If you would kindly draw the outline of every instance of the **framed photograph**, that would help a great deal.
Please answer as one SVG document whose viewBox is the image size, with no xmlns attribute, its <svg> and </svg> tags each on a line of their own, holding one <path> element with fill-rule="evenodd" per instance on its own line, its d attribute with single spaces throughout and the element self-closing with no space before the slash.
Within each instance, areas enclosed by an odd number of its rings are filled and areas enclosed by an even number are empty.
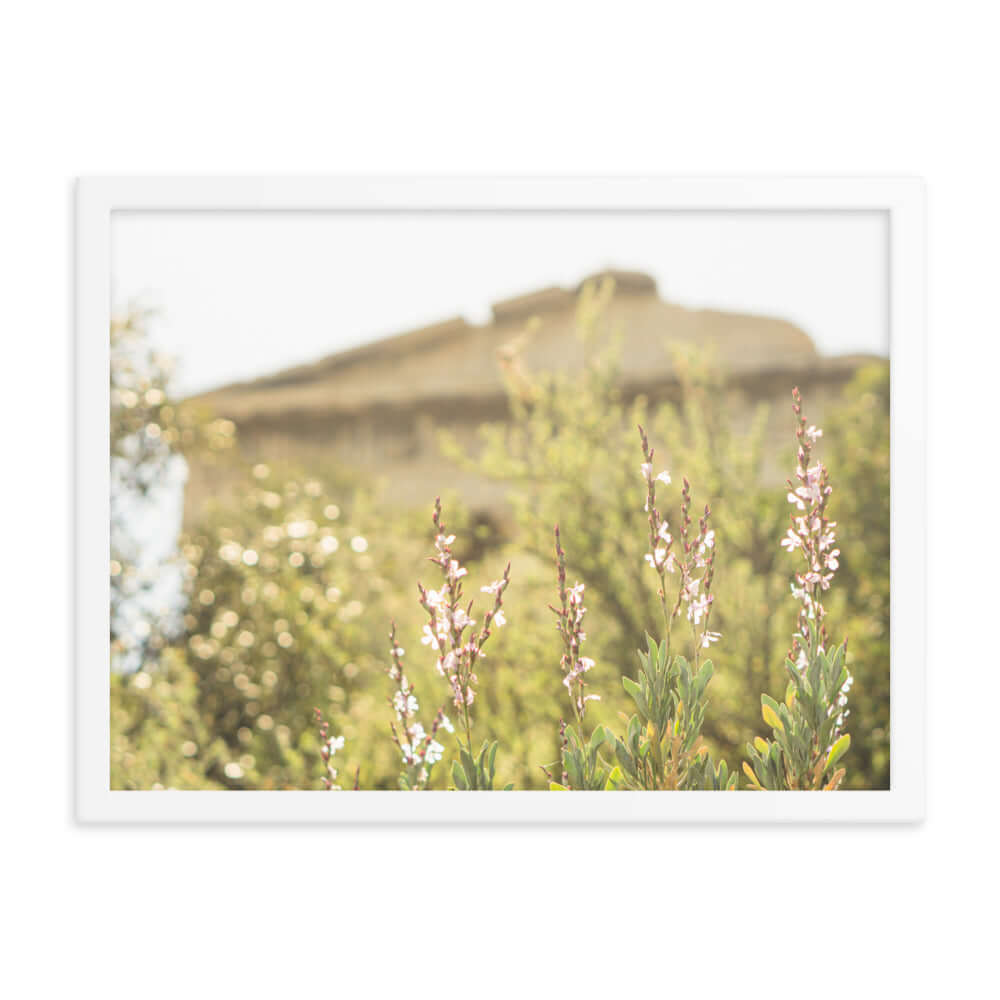
<svg viewBox="0 0 1000 1000">
<path fill-rule="evenodd" d="M 916 179 L 426 178 L 82 178 L 77 185 L 76 585 L 78 818 L 84 822 L 892 822 L 921 820 L 924 808 L 925 428 L 924 206 Z"/>
</svg>

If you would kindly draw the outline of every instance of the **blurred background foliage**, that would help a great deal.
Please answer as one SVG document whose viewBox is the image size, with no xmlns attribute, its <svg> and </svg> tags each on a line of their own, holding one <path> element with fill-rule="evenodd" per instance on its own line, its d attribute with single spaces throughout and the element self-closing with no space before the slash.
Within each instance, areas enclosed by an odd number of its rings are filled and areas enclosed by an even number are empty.
<svg viewBox="0 0 1000 1000">
<path fill-rule="evenodd" d="M 312 709 L 319 707 L 346 744 L 335 761 L 345 779 L 360 767 L 360 788 L 396 789 L 400 764 L 390 733 L 389 628 L 392 621 L 425 719 L 448 700 L 448 692 L 419 636 L 426 617 L 417 603 L 416 580 L 433 586 L 431 510 L 407 512 L 389 504 L 385 484 L 360 482 L 348 469 L 245 464 L 232 444 L 233 425 L 169 400 L 167 372 L 137 351 L 146 317 L 133 312 L 112 329 L 112 455 L 122 456 L 122 483 L 157 476 L 130 468 L 150 459 L 132 440 L 154 440 L 160 470 L 175 455 L 227 464 L 236 487 L 199 511 L 169 558 L 182 568 L 176 608 L 149 608 L 143 625 L 113 611 L 137 559 L 123 542 L 112 553 L 111 787 L 117 788 L 319 789 L 324 771 Z M 442 434 L 445 454 L 508 486 L 511 528 L 499 534 L 441 488 L 446 519 L 473 595 L 513 563 L 504 604 L 509 625 L 495 633 L 481 671 L 474 714 L 476 738 L 500 740 L 496 784 L 541 789 L 548 784 L 540 765 L 558 758 L 559 722 L 572 715 L 559 668 L 561 646 L 549 604 L 555 600 L 553 525 L 559 523 L 571 578 L 587 585 L 589 690 L 602 695 L 587 715 L 618 730 L 629 705 L 620 677 L 636 675 L 644 630 L 657 635 L 661 618 L 653 573 L 645 563 L 646 520 L 636 424 L 642 423 L 675 484 L 660 493 L 668 520 L 676 521 L 681 475 L 691 480 L 696 511 L 710 503 L 717 547 L 713 627 L 724 637 L 710 652 L 715 665 L 703 735 L 715 755 L 739 771 L 746 742 L 761 732 L 760 693 L 783 697 L 783 664 L 797 610 L 788 588 L 795 563 L 778 545 L 790 521 L 785 491 L 767 471 L 776 459 L 765 445 L 766 409 L 746 426 L 733 426 L 724 368 L 709 356 L 676 355 L 680 391 L 671 400 L 622 400 L 616 337 L 602 321 L 610 288 L 587 288 L 581 298 L 577 324 L 589 358 L 583 376 L 525 372 L 515 356 L 506 363 L 512 420 L 481 428 L 482 445 L 472 456 Z M 854 675 L 845 788 L 886 788 L 889 780 L 889 364 L 873 363 L 860 369 L 825 423 L 821 455 L 831 471 L 842 561 L 827 604 L 832 635 L 849 637 L 849 667 Z M 781 470 L 795 467 L 791 405 Z M 123 340 L 126 330 L 129 361 L 118 361 L 124 395 L 115 393 L 115 365 Z M 446 788 L 450 767 L 438 767 L 429 787 Z M 140 662 L 122 660 L 121 651 L 139 649 Z M 446 761 L 454 750 L 453 737 L 444 738 Z"/>
</svg>

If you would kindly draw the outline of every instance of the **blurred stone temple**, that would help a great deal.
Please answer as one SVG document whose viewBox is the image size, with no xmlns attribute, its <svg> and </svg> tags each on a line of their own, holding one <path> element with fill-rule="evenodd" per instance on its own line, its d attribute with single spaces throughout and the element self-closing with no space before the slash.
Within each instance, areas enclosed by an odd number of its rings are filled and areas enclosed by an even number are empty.
<svg viewBox="0 0 1000 1000">
<path fill-rule="evenodd" d="M 604 323 L 621 334 L 622 391 L 626 400 L 642 393 L 653 401 L 675 397 L 679 387 L 670 348 L 693 348 L 717 358 L 729 376 L 729 401 L 734 422 L 746 421 L 760 401 L 773 403 L 771 422 L 775 449 L 787 441 L 788 421 L 775 422 L 775 412 L 785 415 L 792 385 L 799 385 L 808 396 L 811 418 L 821 421 L 824 411 L 868 355 L 821 356 L 807 333 L 782 318 L 685 307 L 663 300 L 652 277 L 638 272 L 608 271 L 589 276 L 574 288 L 548 287 L 493 304 L 491 322 L 474 325 L 458 317 L 377 341 L 251 381 L 228 385 L 195 398 L 236 423 L 242 453 L 253 462 L 285 457 L 316 469 L 335 460 L 372 477 L 391 474 L 391 496 L 407 506 L 426 506 L 441 489 L 456 488 L 474 510 L 493 516 L 503 514 L 503 487 L 461 469 L 441 454 L 436 431 L 443 427 L 472 449 L 480 423 L 507 419 L 509 411 L 504 372 L 514 354 L 525 372 L 549 370 L 580 371 L 586 354 L 576 326 L 577 298 L 586 283 L 614 279 L 614 291 Z M 218 471 L 194 466 L 188 498 L 219 489 Z"/>
</svg>

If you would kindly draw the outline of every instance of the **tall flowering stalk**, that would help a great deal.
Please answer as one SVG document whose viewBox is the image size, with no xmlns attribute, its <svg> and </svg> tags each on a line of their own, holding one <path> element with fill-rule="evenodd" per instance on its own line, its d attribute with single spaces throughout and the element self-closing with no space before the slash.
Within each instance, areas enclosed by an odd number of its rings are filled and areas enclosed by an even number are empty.
<svg viewBox="0 0 1000 1000">
<path fill-rule="evenodd" d="M 440 707 L 428 733 L 417 717 L 419 706 L 414 686 L 407 678 L 403 665 L 404 650 L 397 642 L 394 622 L 390 631 L 390 651 L 391 661 L 387 673 L 393 684 L 393 692 L 389 700 L 397 720 L 390 724 L 393 739 L 401 756 L 402 768 L 399 780 L 400 787 L 405 790 L 423 790 L 427 786 L 433 766 L 440 760 L 445 749 L 437 740 L 438 731 L 454 732 L 454 726 Z"/>
<path fill-rule="evenodd" d="M 586 693 L 585 675 L 594 665 L 594 659 L 581 655 L 582 642 L 587 638 L 583 628 L 583 620 L 587 609 L 583 605 L 585 586 L 578 582 L 572 587 L 567 587 L 566 576 L 566 555 L 561 545 L 559 530 L 557 525 L 554 530 L 560 607 L 548 606 L 557 615 L 557 627 L 564 646 L 564 651 L 560 664 L 564 674 L 563 683 L 569 694 L 577 722 L 582 724 L 586 711 L 587 701 L 600 700 L 600 695 Z"/>
<path fill-rule="evenodd" d="M 815 622 L 821 644 L 828 641 L 823 621 L 827 613 L 821 601 L 822 593 L 828 590 L 839 563 L 840 550 L 836 548 L 836 522 L 827 519 L 826 510 L 832 489 L 826 467 L 821 463 L 810 465 L 812 448 L 822 435 L 822 430 L 808 423 L 802 413 L 801 397 L 796 387 L 793 391 L 793 411 L 797 421 L 796 435 L 798 444 L 796 478 L 798 485 L 789 480 L 788 501 L 798 513 L 792 513 L 792 523 L 781 543 L 790 553 L 801 551 L 805 565 L 803 571 L 796 573 L 791 592 L 799 602 L 798 629 L 789 656 L 797 661 L 804 656 L 810 633 L 809 622 Z"/>
<path fill-rule="evenodd" d="M 561 719 L 559 732 L 560 741 L 561 782 L 557 783 L 549 766 L 541 768 L 550 781 L 550 790 L 602 790 L 609 787 L 611 768 L 600 758 L 599 749 L 610 737 L 600 725 L 596 727 L 587 743 L 583 727 L 587 702 L 601 700 L 599 695 L 586 693 L 585 675 L 594 665 L 593 659 L 581 655 L 582 642 L 587 638 L 582 626 L 586 610 L 583 604 L 585 585 L 578 582 L 571 587 L 567 587 L 566 556 L 561 544 L 559 529 L 557 525 L 554 530 L 559 601 L 559 607 L 549 606 L 557 618 L 556 625 L 565 648 L 560 663 L 563 674 L 563 684 L 568 691 L 579 731 Z"/>
<path fill-rule="evenodd" d="M 667 522 L 657 507 L 656 484 L 670 485 L 671 479 L 666 471 L 653 476 L 653 452 L 643 427 L 639 427 L 643 458 L 640 470 L 646 486 L 646 509 L 650 550 L 644 557 L 660 579 L 658 591 L 666 635 L 660 643 L 647 635 L 647 650 L 639 652 L 640 668 L 637 681 L 623 676 L 623 686 L 638 710 L 628 721 L 624 738 L 611 736 L 618 764 L 609 781 L 615 787 L 655 790 L 733 789 L 736 784 L 736 774 L 730 775 L 725 761 L 714 764 L 700 736 L 707 704 L 706 691 L 714 670 L 710 660 L 699 666 L 699 652 L 721 637 L 707 628 L 714 598 L 711 588 L 714 571 L 714 532 L 709 527 L 710 509 L 706 506 L 695 533 L 692 529 L 690 483 L 683 479 L 678 539 L 672 536 Z M 672 625 L 683 612 L 691 626 L 693 653 L 691 661 L 671 652 Z M 667 576 L 677 574 L 677 595 L 671 607 L 667 597 Z"/>
<path fill-rule="evenodd" d="M 706 505 L 695 534 L 692 530 L 690 482 L 684 477 L 682 482 L 679 544 L 675 550 L 668 523 L 657 507 L 656 484 L 669 485 L 672 481 L 669 472 L 665 470 L 653 477 L 654 450 L 650 447 L 645 429 L 640 424 L 639 431 L 643 456 L 640 472 L 646 484 L 646 507 L 650 551 L 643 557 L 656 573 L 659 580 L 658 594 L 664 619 L 667 648 L 669 653 L 673 623 L 686 607 L 685 615 L 691 626 L 694 645 L 693 660 L 697 666 L 700 650 L 721 639 L 721 634 L 707 629 L 714 598 L 711 589 L 714 573 L 715 532 L 709 528 L 710 508 Z M 678 576 L 677 596 L 672 608 L 668 612 L 667 576 L 673 574 Z"/>
<path fill-rule="evenodd" d="M 762 716 L 773 732 L 773 742 L 759 737 L 747 746 L 750 761 L 743 766 L 753 788 L 835 790 L 843 780 L 845 768 L 836 766 L 850 746 L 850 735 L 842 731 L 848 715 L 847 696 L 853 680 L 846 666 L 847 640 L 831 648 L 824 621 L 826 614 L 821 595 L 829 589 L 839 562 L 834 521 L 827 518 L 827 507 L 832 491 L 826 466 L 819 462 L 811 464 L 813 448 L 823 433 L 803 417 L 801 397 L 797 388 L 793 390 L 793 410 L 796 422 L 797 455 L 796 482 L 789 481 L 788 501 L 793 507 L 792 524 L 780 544 L 790 553 L 801 553 L 803 568 L 795 574 L 790 590 L 799 607 L 796 631 L 784 663 L 789 677 L 784 705 L 762 694 Z"/>
<path fill-rule="evenodd" d="M 506 624 L 502 595 L 509 584 L 510 567 L 508 563 L 501 578 L 480 589 L 493 596 L 493 606 L 486 611 L 480 629 L 475 631 L 477 621 L 472 617 L 474 600 L 465 605 L 462 580 L 468 573 L 454 556 L 451 547 L 456 537 L 448 533 L 442 521 L 440 498 L 436 498 L 433 516 L 435 536 L 435 553 L 429 560 L 440 567 L 443 579 L 440 590 L 426 589 L 418 582 L 420 604 L 428 614 L 429 620 L 424 627 L 421 642 L 437 653 L 437 669 L 447 682 L 464 731 L 465 744 L 458 738 L 460 761 L 453 761 L 452 776 L 457 788 L 475 790 L 492 787 L 497 745 L 484 743 L 477 759 L 473 756 L 471 707 L 475 699 L 476 671 L 478 662 L 485 658 L 483 649 L 493 630 Z"/>
</svg>

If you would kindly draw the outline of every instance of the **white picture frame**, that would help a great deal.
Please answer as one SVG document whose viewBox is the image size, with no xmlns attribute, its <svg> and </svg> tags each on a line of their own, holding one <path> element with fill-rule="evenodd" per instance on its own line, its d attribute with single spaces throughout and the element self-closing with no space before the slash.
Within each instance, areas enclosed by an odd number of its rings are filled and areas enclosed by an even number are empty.
<svg viewBox="0 0 1000 1000">
<path fill-rule="evenodd" d="M 595 178 L 89 177 L 78 180 L 76 192 L 76 559 L 75 563 L 76 733 L 76 816 L 82 823 L 724 823 L 911 822 L 923 819 L 925 798 L 925 453 L 925 217 L 923 184 L 913 178 Z M 335 212 L 396 211 L 484 211 L 812 212 L 884 211 L 889 231 L 888 288 L 891 371 L 891 774 L 889 790 L 734 794 L 643 792 L 552 794 L 518 790 L 498 795 L 440 792 L 411 795 L 380 791 L 334 794 L 209 791 L 111 791 L 109 777 L 109 463 L 108 332 L 110 317 L 110 239 L 112 214 L 117 211 Z"/>
</svg>

